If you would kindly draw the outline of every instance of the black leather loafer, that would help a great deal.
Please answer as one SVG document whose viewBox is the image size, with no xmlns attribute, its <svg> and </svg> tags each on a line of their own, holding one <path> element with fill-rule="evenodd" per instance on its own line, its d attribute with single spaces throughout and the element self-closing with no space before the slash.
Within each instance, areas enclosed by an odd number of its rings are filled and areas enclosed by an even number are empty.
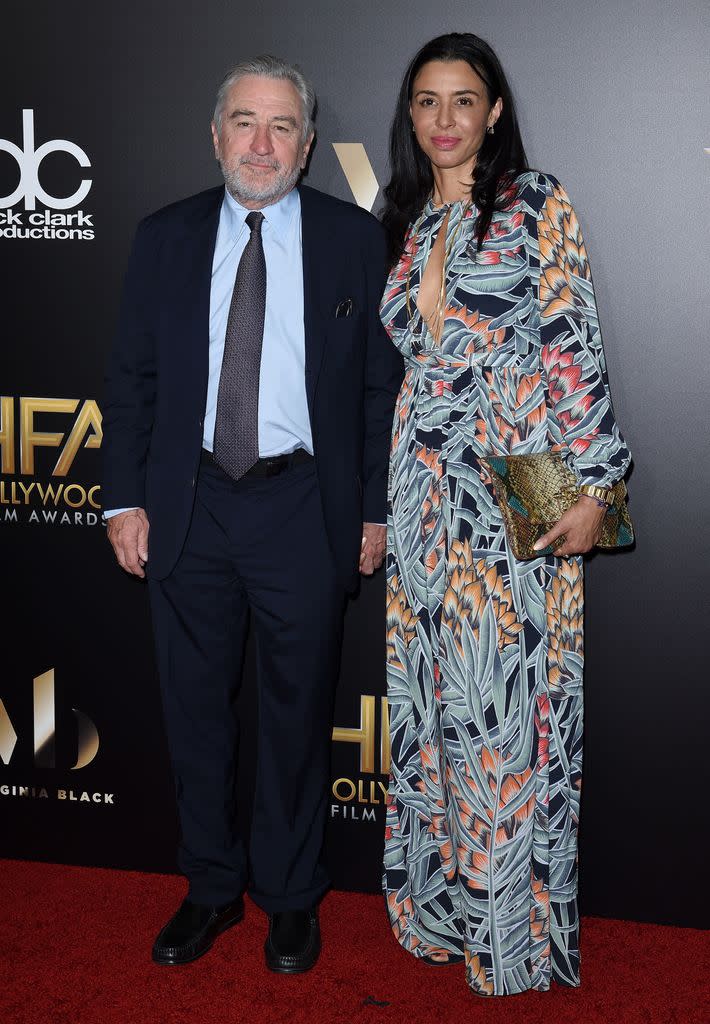
<svg viewBox="0 0 710 1024">
<path fill-rule="evenodd" d="M 304 972 L 310 970 L 318 960 L 321 947 L 320 933 L 317 908 L 303 911 L 287 911 L 269 915 L 269 932 L 264 949 L 267 968 L 274 972 L 291 974 Z"/>
<path fill-rule="evenodd" d="M 177 912 L 160 932 L 152 948 L 152 958 L 155 963 L 162 965 L 174 965 L 188 963 L 200 957 L 210 949 L 215 939 L 224 931 L 242 920 L 244 913 L 243 900 L 241 896 L 228 904 L 220 907 L 197 904 L 185 899 Z"/>
</svg>

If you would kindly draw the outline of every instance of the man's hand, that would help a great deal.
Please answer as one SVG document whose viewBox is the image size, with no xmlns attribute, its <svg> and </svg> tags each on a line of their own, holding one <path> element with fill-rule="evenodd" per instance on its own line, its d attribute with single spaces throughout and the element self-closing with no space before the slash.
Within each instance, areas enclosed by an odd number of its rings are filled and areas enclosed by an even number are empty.
<svg viewBox="0 0 710 1024">
<path fill-rule="evenodd" d="M 111 517 L 107 522 L 107 536 L 114 550 L 118 563 L 124 570 L 141 578 L 145 577 L 144 566 L 148 558 L 148 544 L 149 522 L 145 512 L 141 507 L 123 512 Z"/>
<path fill-rule="evenodd" d="M 598 505 L 595 500 L 585 495 L 581 495 L 551 530 L 539 539 L 534 546 L 535 550 L 541 550 L 552 545 L 557 538 L 564 536 L 564 542 L 558 547 L 554 547 L 554 555 L 567 557 L 588 552 L 595 546 L 600 537 L 602 522 L 606 513 L 605 509 Z"/>
<path fill-rule="evenodd" d="M 384 559 L 386 547 L 386 526 L 369 523 L 364 523 L 359 569 L 362 574 L 370 576 L 382 565 Z"/>
</svg>

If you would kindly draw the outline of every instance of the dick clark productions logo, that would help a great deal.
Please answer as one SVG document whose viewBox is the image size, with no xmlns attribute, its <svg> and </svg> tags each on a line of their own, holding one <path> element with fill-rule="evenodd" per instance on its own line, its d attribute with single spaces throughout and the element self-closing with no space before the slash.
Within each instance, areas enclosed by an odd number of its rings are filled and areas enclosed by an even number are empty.
<svg viewBox="0 0 710 1024">
<path fill-rule="evenodd" d="M 92 186 L 92 179 L 84 176 L 75 191 L 69 196 L 54 196 L 41 184 L 40 175 L 42 163 L 47 156 L 53 153 L 65 153 L 75 160 L 80 168 L 89 168 L 91 164 L 86 152 L 73 142 L 62 139 L 53 139 L 35 147 L 34 110 L 25 108 L 22 112 L 23 135 L 21 147 L 9 140 L 0 138 L 0 153 L 5 152 L 16 161 L 19 169 L 19 181 L 16 188 L 10 194 L 0 197 L 0 237 L 11 239 L 50 240 L 93 240 L 95 234 L 92 214 L 76 208 L 84 201 Z M 21 200 L 24 209 L 12 210 Z M 38 202 L 47 209 L 37 211 Z"/>
</svg>

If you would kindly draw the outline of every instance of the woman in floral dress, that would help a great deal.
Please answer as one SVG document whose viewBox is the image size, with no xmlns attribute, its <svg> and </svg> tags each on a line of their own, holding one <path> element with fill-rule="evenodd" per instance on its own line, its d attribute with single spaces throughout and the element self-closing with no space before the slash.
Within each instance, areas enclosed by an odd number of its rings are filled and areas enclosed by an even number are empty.
<svg viewBox="0 0 710 1024">
<path fill-rule="evenodd" d="M 407 371 L 399 396 L 393 429 L 388 534 L 387 665 L 392 751 L 383 886 L 393 931 L 404 948 L 430 964 L 465 963 L 468 984 L 479 994 L 496 995 L 549 988 L 551 980 L 578 986 L 577 840 L 582 757 L 583 555 L 598 539 L 608 489 L 625 474 L 631 458 L 614 420 L 587 254 L 574 211 L 564 190 L 553 177 L 528 170 L 510 91 L 497 58 L 485 42 L 468 33 L 433 39 L 413 59 L 403 82 L 392 131 L 393 172 L 384 218 L 391 242 L 392 269 L 380 311 L 387 330 L 405 358 Z M 481 458 L 491 454 L 525 454 L 560 451 L 582 486 L 581 496 L 539 546 L 556 550 L 531 561 L 517 561 L 508 549 L 502 517 Z"/>
</svg>

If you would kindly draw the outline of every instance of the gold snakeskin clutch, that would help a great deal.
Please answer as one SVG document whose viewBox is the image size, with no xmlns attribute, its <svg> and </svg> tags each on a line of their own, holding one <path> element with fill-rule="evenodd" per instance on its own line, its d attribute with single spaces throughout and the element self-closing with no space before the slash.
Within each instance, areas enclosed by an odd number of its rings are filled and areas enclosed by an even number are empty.
<svg viewBox="0 0 710 1024">
<path fill-rule="evenodd" d="M 480 459 L 491 476 L 496 497 L 503 516 L 509 545 L 516 558 L 526 560 L 554 553 L 552 546 L 535 552 L 532 545 L 552 527 L 580 496 L 575 476 L 556 452 L 544 452 L 529 455 L 490 456 Z M 627 492 L 624 482 L 620 481 L 612 488 L 613 502 L 603 519 L 601 536 L 597 546 L 604 548 L 622 547 L 633 543 L 634 536 L 626 502 Z M 558 547 L 565 541 L 560 537 L 553 546 Z"/>
</svg>

